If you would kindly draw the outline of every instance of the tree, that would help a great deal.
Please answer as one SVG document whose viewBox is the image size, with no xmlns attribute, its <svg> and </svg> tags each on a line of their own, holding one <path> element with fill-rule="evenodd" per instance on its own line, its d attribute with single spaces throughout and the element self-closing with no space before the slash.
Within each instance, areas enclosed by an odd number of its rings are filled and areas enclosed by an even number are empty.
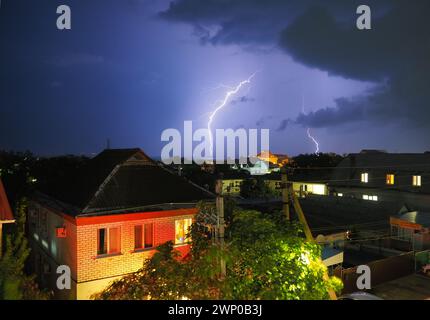
<svg viewBox="0 0 430 320">
<path fill-rule="evenodd" d="M 256 178 L 252 178 L 244 179 L 242 184 L 241 187 L 241 193 L 240 191 L 241 196 L 245 198 L 258 199 L 269 199 L 269 198 L 274 196 L 275 194 L 266 183 L 264 179 L 262 177 L 258 177 Z"/>
<path fill-rule="evenodd" d="M 320 261 L 321 250 L 319 246 L 305 240 L 301 225 L 297 223 L 276 222 L 257 211 L 240 211 L 235 214 L 232 226 L 232 254 L 235 258 L 229 269 L 231 285 L 233 289 L 231 298 L 238 299 L 328 299 L 328 289 L 331 288 L 337 291 L 342 287 L 339 279 L 333 277 L 327 282 L 322 279 L 326 268 Z"/>
<path fill-rule="evenodd" d="M 6 236 L 4 255 L 0 259 L 0 299 L 12 300 L 29 299 L 47 299 L 49 295 L 39 291 L 33 276 L 29 276 L 25 274 L 24 269 L 25 264 L 30 252 L 25 234 L 25 227 L 27 203 L 25 199 L 21 199 L 17 204 L 16 215 L 15 213 L 16 223 L 11 234 Z"/>
<path fill-rule="evenodd" d="M 327 299 L 329 287 L 337 291 L 341 288 L 340 280 L 333 277 L 326 281 L 322 278 L 326 267 L 320 262 L 320 247 L 304 239 L 300 224 L 283 221 L 276 221 L 256 211 L 235 210 L 231 225 L 228 226 L 226 234 L 230 235 L 227 239 L 226 249 L 222 252 L 212 237 L 211 226 L 207 219 L 212 209 L 210 204 L 205 204 L 201 209 L 190 231 L 193 240 L 191 253 L 182 261 L 170 242 L 159 247 L 151 259 L 147 260 L 140 271 L 115 282 L 108 288 L 93 298 L 100 299 L 259 299 Z M 227 274 L 225 278 L 221 277 L 219 259 L 225 259 L 227 266 Z"/>
</svg>

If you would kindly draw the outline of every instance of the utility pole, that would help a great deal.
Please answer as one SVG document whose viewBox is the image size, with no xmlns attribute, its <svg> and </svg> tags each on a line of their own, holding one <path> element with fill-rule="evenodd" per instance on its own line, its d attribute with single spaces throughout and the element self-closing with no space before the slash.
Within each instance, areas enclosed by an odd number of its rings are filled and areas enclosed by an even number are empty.
<svg viewBox="0 0 430 320">
<path fill-rule="evenodd" d="M 304 230 L 306 238 L 309 242 L 315 243 L 315 241 L 302 209 L 300 203 L 291 186 L 290 185 L 289 189 L 291 192 L 291 194 L 295 211 L 298 216 L 300 222 L 302 223 Z M 329 296 L 331 300 L 337 300 L 337 297 L 335 292 L 331 289 L 328 292 Z M 328 281 L 329 277 L 327 271 L 325 271 L 323 277 L 324 281 Z M 322 264 L 322 260 L 320 257 L 319 260 Z"/>
<path fill-rule="evenodd" d="M 224 204 L 222 192 L 222 175 L 216 180 L 216 206 L 218 221 L 218 241 L 221 251 L 220 263 L 221 277 L 225 279 L 226 273 L 226 263 L 223 256 L 224 254 L 224 245 L 225 247 L 224 238 L 225 229 L 224 212 Z"/>
<path fill-rule="evenodd" d="M 283 207 L 283 211 L 285 215 L 287 220 L 290 221 L 290 216 L 289 197 L 289 191 L 288 178 L 287 171 L 285 167 L 282 167 L 281 171 L 282 183 L 282 195 Z"/>
</svg>

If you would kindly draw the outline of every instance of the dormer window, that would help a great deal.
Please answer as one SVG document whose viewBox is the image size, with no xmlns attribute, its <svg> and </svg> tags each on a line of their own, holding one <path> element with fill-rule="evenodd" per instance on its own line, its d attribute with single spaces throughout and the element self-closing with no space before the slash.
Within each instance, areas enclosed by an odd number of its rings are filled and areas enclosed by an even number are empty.
<svg viewBox="0 0 430 320">
<path fill-rule="evenodd" d="M 362 173 L 361 176 L 361 182 L 364 183 L 368 183 L 368 173 Z"/>
</svg>

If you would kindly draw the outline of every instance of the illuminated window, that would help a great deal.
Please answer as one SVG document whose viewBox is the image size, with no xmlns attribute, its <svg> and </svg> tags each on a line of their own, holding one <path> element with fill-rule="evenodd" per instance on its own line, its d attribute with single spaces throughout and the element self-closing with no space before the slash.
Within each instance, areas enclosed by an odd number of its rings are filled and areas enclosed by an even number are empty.
<svg viewBox="0 0 430 320">
<path fill-rule="evenodd" d="M 139 249 L 150 248 L 154 246 L 153 235 L 153 223 L 146 223 L 148 224 L 140 225 L 136 225 L 135 228 L 135 249 Z"/>
<path fill-rule="evenodd" d="M 389 185 L 394 185 L 394 174 L 387 174 L 386 177 L 386 184 Z"/>
<path fill-rule="evenodd" d="M 378 201 L 378 196 L 374 195 L 364 195 L 362 196 L 363 200 Z"/>
<path fill-rule="evenodd" d="M 337 196 L 342 197 L 343 197 L 343 193 L 338 193 Z"/>
<path fill-rule="evenodd" d="M 421 176 L 417 175 L 415 175 L 413 176 L 413 180 L 412 182 L 413 186 L 421 186 Z"/>
<path fill-rule="evenodd" d="M 189 227 L 190 227 L 192 223 L 192 219 L 191 218 L 187 219 L 175 220 L 175 244 L 183 244 L 187 242 L 187 235 L 189 232 Z"/>
<path fill-rule="evenodd" d="M 104 228 L 98 230 L 98 235 L 97 242 L 98 240 L 97 249 L 97 255 L 120 253 L 120 230 L 119 226 L 114 228 Z"/>
<path fill-rule="evenodd" d="M 361 176 L 361 182 L 364 183 L 368 183 L 368 173 L 362 173 Z"/>
<path fill-rule="evenodd" d="M 326 194 L 325 190 L 325 185 L 322 185 L 314 184 L 312 189 L 312 193 L 315 194 L 320 195 L 324 195 Z"/>
</svg>

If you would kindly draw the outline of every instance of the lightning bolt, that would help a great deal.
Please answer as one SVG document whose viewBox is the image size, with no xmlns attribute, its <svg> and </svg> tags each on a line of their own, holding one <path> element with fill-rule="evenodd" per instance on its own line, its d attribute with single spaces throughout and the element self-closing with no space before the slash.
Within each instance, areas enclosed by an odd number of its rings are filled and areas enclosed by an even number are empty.
<svg viewBox="0 0 430 320">
<path fill-rule="evenodd" d="M 319 152 L 319 144 L 317 140 L 310 134 L 310 128 L 307 128 L 307 133 L 308 137 L 312 140 L 315 145 L 316 148 L 315 153 L 316 154 L 320 153 Z"/>
<path fill-rule="evenodd" d="M 251 83 L 251 81 L 254 77 L 256 73 L 255 71 L 250 77 L 245 80 L 242 81 L 237 85 L 230 90 L 225 93 L 224 99 L 220 100 L 219 103 L 211 113 L 210 113 L 208 122 L 207 127 L 209 134 L 209 138 L 211 157 L 213 154 L 213 143 L 212 124 L 214 119 L 218 112 L 224 108 L 227 104 L 231 97 L 238 93 L 243 86 L 247 84 Z"/>
<path fill-rule="evenodd" d="M 315 154 L 318 154 L 319 152 L 319 144 L 317 140 L 312 136 L 310 132 L 310 128 L 307 128 L 307 135 L 310 140 L 315 144 Z M 304 96 L 302 93 L 302 113 L 305 114 L 304 101 Z"/>
</svg>

